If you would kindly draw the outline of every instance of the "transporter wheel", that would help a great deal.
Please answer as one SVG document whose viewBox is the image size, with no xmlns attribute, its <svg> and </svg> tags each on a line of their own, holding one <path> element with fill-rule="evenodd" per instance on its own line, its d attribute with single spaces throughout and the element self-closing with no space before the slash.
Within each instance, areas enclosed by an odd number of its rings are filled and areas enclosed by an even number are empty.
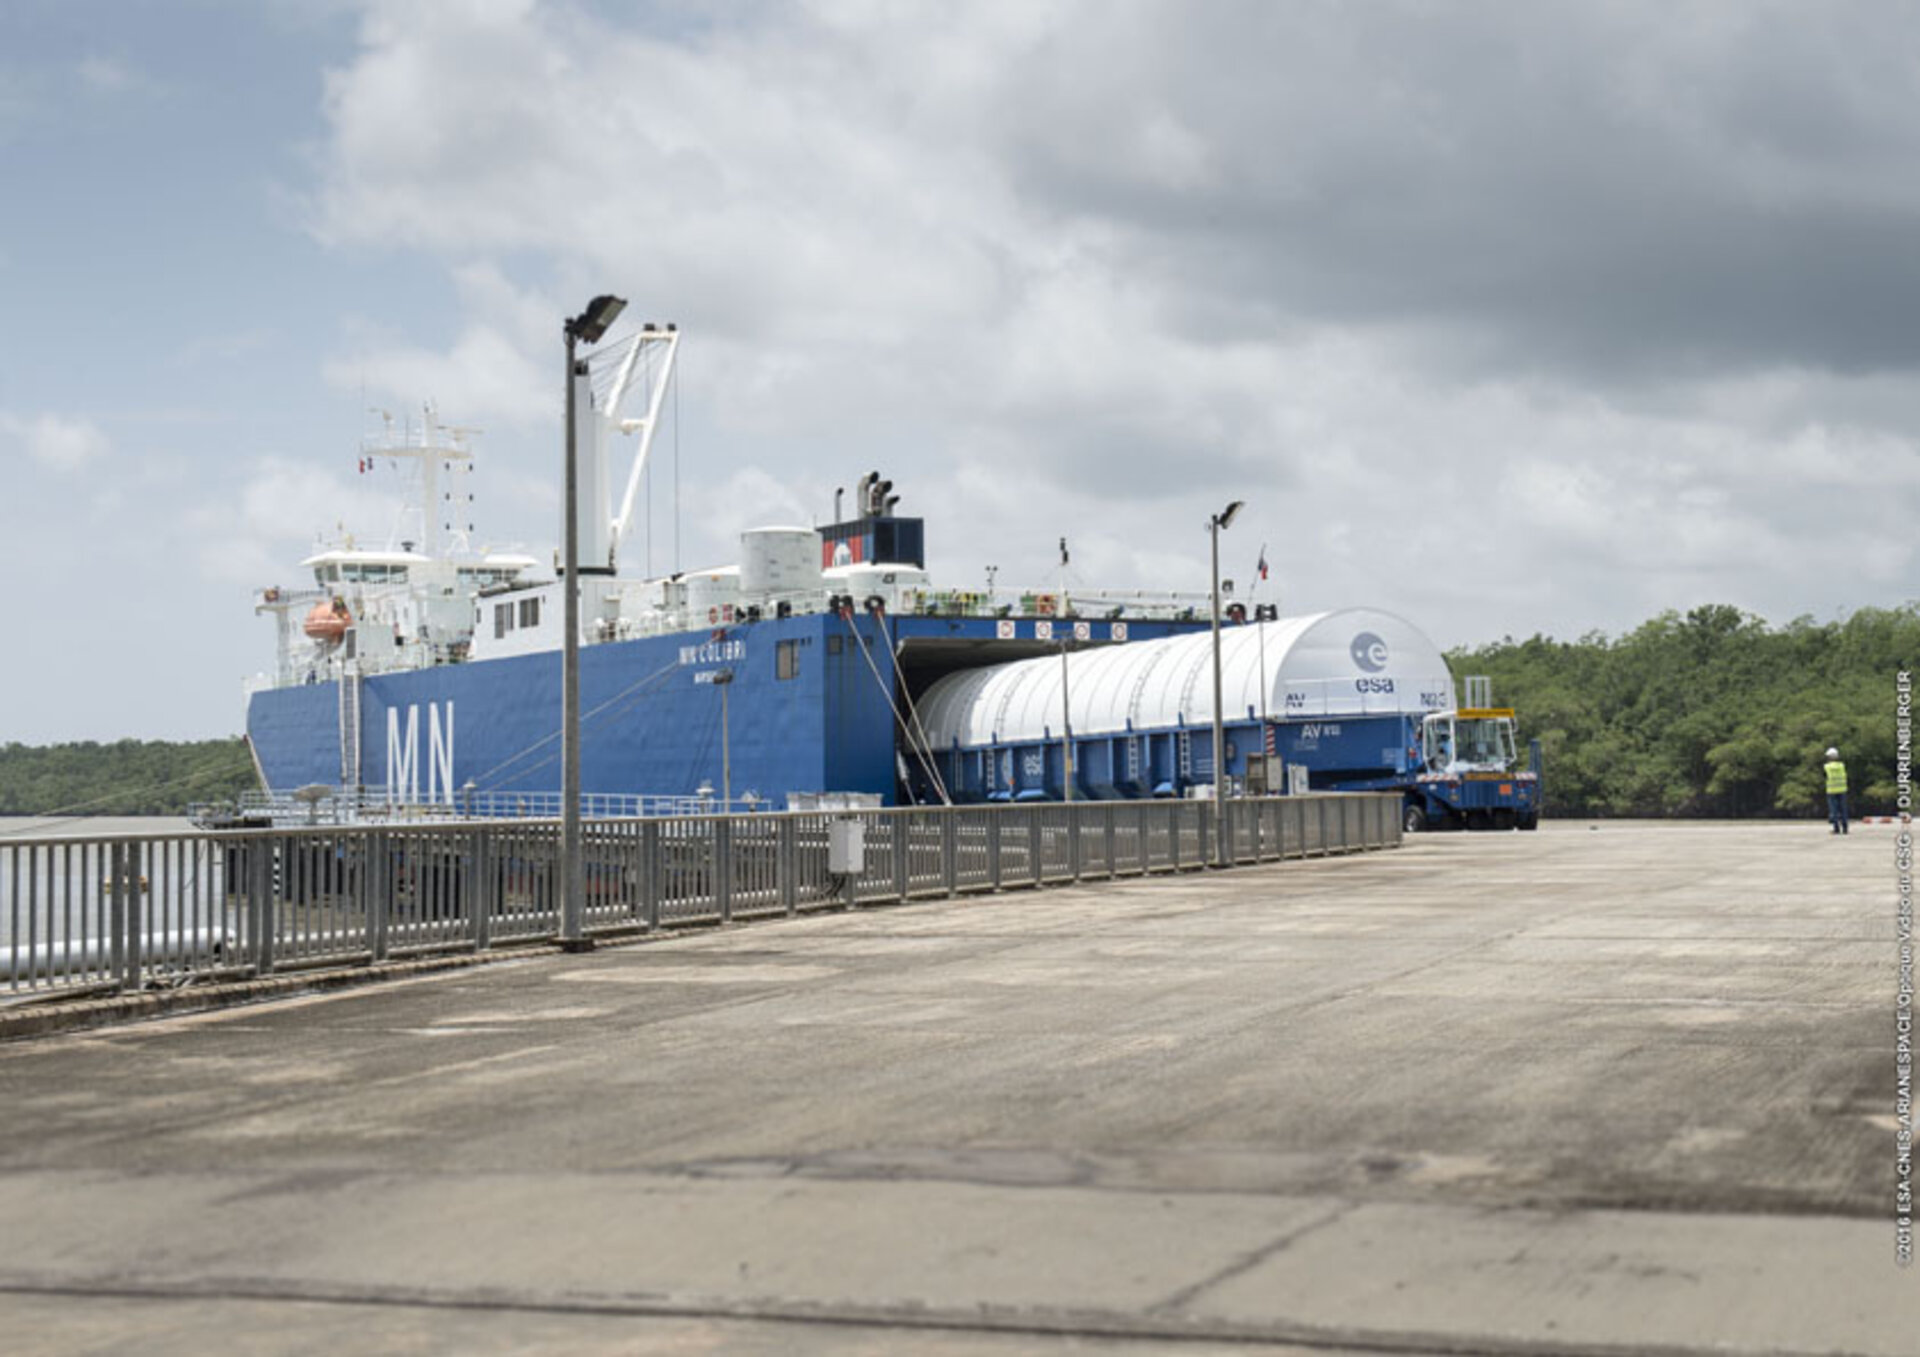
<svg viewBox="0 0 1920 1357">
<path fill-rule="evenodd" d="M 1409 804 L 1404 809 L 1402 822 L 1404 832 L 1410 834 L 1423 832 L 1428 828 L 1426 812 L 1417 805 Z"/>
<path fill-rule="evenodd" d="M 1516 829 L 1523 831 L 1533 831 L 1538 829 L 1539 818 L 1537 813 L 1523 813 L 1516 817 Z"/>
</svg>

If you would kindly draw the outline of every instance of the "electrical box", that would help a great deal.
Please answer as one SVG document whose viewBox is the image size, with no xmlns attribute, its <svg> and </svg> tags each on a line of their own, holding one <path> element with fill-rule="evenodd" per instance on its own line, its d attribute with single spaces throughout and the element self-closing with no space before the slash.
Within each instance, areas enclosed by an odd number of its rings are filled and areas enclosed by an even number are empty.
<svg viewBox="0 0 1920 1357">
<path fill-rule="evenodd" d="M 828 870 L 830 874 L 842 876 L 856 876 L 864 872 L 864 857 L 865 821 L 855 818 L 834 819 L 828 823 Z"/>
<path fill-rule="evenodd" d="M 1247 758 L 1246 789 L 1248 796 L 1280 795 L 1285 789 L 1284 775 L 1285 767 L 1283 759 L 1279 755 L 1253 754 Z"/>
</svg>

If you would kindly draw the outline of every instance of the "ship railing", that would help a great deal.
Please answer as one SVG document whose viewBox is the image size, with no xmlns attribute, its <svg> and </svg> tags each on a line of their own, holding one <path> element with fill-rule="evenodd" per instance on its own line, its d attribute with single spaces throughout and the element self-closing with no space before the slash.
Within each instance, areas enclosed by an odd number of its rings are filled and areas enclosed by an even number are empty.
<svg viewBox="0 0 1920 1357">
<path fill-rule="evenodd" d="M 189 832 L 0 839 L 0 1001 L 15 1002 L 144 990 L 551 942 L 559 935 L 561 826 L 559 820 L 468 818 Z M 672 929 L 799 913 L 1388 848 L 1402 840 L 1398 792 L 1231 799 L 1226 804 L 1225 865 L 1212 802 L 1161 800 L 592 818 L 582 825 L 580 873 L 587 933 L 604 941 Z"/>
<path fill-rule="evenodd" d="M 1160 620 L 1202 620 L 1209 616 L 1210 596 L 1204 593 L 1140 590 L 951 589 L 912 588 L 897 591 L 898 610 L 908 615 L 989 619 Z M 680 609 L 623 614 L 618 620 L 599 624 L 594 640 L 620 640 L 694 632 L 712 625 L 732 626 L 775 617 L 782 603 L 793 617 L 826 613 L 835 591 L 809 591 L 751 596 L 752 614 L 745 600 L 717 606 L 711 617 Z M 897 596 L 891 589 L 881 599 Z"/>
<path fill-rule="evenodd" d="M 459 791 L 444 801 L 397 800 L 380 790 L 314 786 L 291 792 L 244 791 L 232 800 L 196 803 L 189 807 L 189 818 L 201 828 L 280 827 L 483 819 L 487 820 L 557 818 L 563 811 L 560 791 Z M 597 819 L 732 813 L 743 814 L 767 813 L 775 808 L 772 802 L 749 795 L 725 803 L 710 794 L 678 795 L 582 793 L 580 810 L 584 818 Z"/>
<path fill-rule="evenodd" d="M 920 615 L 1026 619 L 1071 618 L 1077 620 L 1197 620 L 1210 616 L 1210 595 L 1203 593 L 1143 590 L 996 588 L 989 590 L 913 590 L 909 611 Z"/>
</svg>

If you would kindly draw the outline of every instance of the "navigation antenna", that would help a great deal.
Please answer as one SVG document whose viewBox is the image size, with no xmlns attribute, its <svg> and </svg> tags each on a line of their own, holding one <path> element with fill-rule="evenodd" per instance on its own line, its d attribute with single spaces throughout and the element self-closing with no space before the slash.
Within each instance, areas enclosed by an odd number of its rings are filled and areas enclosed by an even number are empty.
<svg viewBox="0 0 1920 1357">
<path fill-rule="evenodd" d="M 443 427 L 431 402 L 424 405 L 419 441 L 414 440 L 411 422 L 396 431 L 394 415 L 385 409 L 371 409 L 383 420 L 383 431 L 378 440 L 362 439 L 363 469 L 380 458 L 418 462 L 420 470 L 420 496 L 418 504 L 402 511 L 403 525 L 396 538 L 404 534 L 404 517 L 417 512 L 420 522 L 419 550 L 430 557 L 439 554 L 439 473 L 442 466 L 460 465 L 470 471 L 473 455 L 469 442 L 471 436 L 482 431 L 469 426 Z"/>
</svg>

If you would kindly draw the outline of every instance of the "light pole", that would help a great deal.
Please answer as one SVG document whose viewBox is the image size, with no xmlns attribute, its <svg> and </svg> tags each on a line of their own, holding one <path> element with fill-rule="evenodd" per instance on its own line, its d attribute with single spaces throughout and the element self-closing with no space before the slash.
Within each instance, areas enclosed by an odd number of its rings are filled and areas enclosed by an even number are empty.
<svg viewBox="0 0 1920 1357">
<path fill-rule="evenodd" d="M 730 813 L 731 794 L 730 782 L 729 689 L 735 675 L 730 667 L 713 671 L 710 682 L 720 688 L 722 704 L 722 754 L 723 762 L 722 813 Z"/>
<path fill-rule="evenodd" d="M 1060 636 L 1060 652 L 1062 663 L 1063 781 L 1064 801 L 1070 804 L 1074 798 L 1074 757 L 1069 686 L 1069 668 L 1067 638 L 1067 577 L 1066 570 L 1069 563 L 1069 554 L 1066 540 L 1063 536 L 1060 540 L 1061 570 L 1061 581 L 1058 607 L 1055 611 L 1062 629 Z"/>
<path fill-rule="evenodd" d="M 1063 633 L 1060 645 L 1062 669 L 1063 771 L 1064 801 L 1070 804 L 1074 799 L 1074 765 L 1069 684 L 1069 667 L 1067 643 Z"/>
<path fill-rule="evenodd" d="M 595 297 L 580 315 L 565 322 L 566 370 L 563 559 L 563 762 L 560 945 L 564 951 L 590 951 L 593 943 L 584 936 L 584 887 L 580 849 L 580 793 L 578 496 L 576 408 L 576 383 L 585 373 L 585 364 L 576 357 L 578 343 L 597 344 L 626 305 L 624 299 L 605 294 Z"/>
<path fill-rule="evenodd" d="M 1213 776 L 1216 842 L 1215 865 L 1224 868 L 1230 861 L 1225 794 L 1226 768 L 1222 689 L 1221 649 L 1220 644 L 1221 595 L 1219 557 L 1219 533 L 1230 525 L 1244 503 L 1236 500 L 1210 519 L 1212 558 L 1211 581 L 1212 677 L 1213 685 Z"/>
</svg>

